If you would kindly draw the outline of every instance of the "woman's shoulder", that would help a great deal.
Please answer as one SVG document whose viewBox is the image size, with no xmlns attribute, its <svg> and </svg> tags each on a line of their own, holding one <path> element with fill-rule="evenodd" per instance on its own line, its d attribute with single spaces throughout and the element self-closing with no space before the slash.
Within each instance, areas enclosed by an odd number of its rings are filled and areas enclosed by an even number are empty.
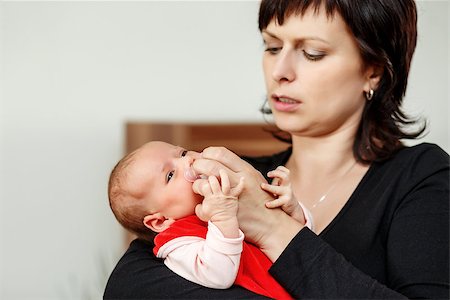
<svg viewBox="0 0 450 300">
<path fill-rule="evenodd" d="M 407 186 L 414 187 L 428 178 L 439 178 L 439 181 L 446 182 L 449 175 L 449 171 L 450 165 L 449 156 L 445 151 L 435 144 L 427 143 L 422 143 L 417 145 L 404 147 L 389 159 L 384 161 L 374 162 L 366 179 L 370 178 L 372 183 L 400 186 Z"/>
<path fill-rule="evenodd" d="M 117 299 L 121 298 L 126 299 L 135 296 L 140 296 L 139 288 L 135 289 L 134 287 L 139 287 L 144 290 L 148 287 L 148 284 L 156 284 L 151 280 L 155 277 L 149 275 L 156 271 L 160 272 L 164 272 L 165 270 L 163 262 L 152 254 L 153 243 L 137 239 L 136 239 L 131 242 L 129 247 L 117 264 L 109 277 L 105 290 L 104 299 Z M 149 274 L 148 276 L 142 276 L 142 272 Z"/>
<path fill-rule="evenodd" d="M 150 241 L 139 239 L 137 238 L 131 242 L 127 250 L 121 258 L 118 263 L 115 271 L 121 272 L 124 271 L 126 272 L 128 268 L 137 266 L 142 264 L 143 260 L 149 266 L 158 266 L 163 265 L 163 261 L 155 256 L 153 253 L 154 241 Z"/>
<path fill-rule="evenodd" d="M 426 168 L 429 167 L 444 167 L 449 165 L 449 155 L 442 148 L 435 144 L 429 143 L 422 143 L 412 146 L 404 147 L 396 153 L 392 159 L 392 163 L 414 164 L 417 166 Z"/>
<path fill-rule="evenodd" d="M 448 153 L 446 152 L 439 146 L 437 144 L 424 142 L 424 143 L 417 144 L 413 146 L 408 146 L 403 148 L 402 151 L 406 153 L 415 154 L 426 153 L 430 154 L 435 154 L 445 156 L 448 158 Z"/>
</svg>

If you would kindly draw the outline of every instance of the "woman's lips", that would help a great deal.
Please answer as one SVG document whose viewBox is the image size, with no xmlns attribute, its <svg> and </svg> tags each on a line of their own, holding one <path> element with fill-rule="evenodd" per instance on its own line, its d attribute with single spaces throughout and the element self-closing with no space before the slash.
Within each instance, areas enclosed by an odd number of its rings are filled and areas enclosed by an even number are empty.
<svg viewBox="0 0 450 300">
<path fill-rule="evenodd" d="M 302 102 L 298 100 L 288 97 L 282 95 L 278 96 L 279 95 L 273 95 L 272 97 L 273 107 L 275 110 L 285 112 L 290 112 L 296 110 L 298 107 Z"/>
</svg>

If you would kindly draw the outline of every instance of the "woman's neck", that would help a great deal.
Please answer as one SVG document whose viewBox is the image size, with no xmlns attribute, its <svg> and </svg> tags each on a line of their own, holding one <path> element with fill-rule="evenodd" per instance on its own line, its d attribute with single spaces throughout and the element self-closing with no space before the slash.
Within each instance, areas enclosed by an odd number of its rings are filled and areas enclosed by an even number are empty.
<svg viewBox="0 0 450 300">
<path fill-rule="evenodd" d="M 332 177 L 341 173 L 341 170 L 347 169 L 349 165 L 354 164 L 355 160 L 353 153 L 354 136 L 350 135 L 346 136 L 342 133 L 331 136 L 323 137 L 312 137 L 292 136 L 292 142 L 293 148 L 291 156 L 286 166 L 291 169 L 291 174 L 298 178 L 309 178 L 308 181 L 314 179 L 320 179 L 326 177 Z"/>
<path fill-rule="evenodd" d="M 290 169 L 291 183 L 294 195 L 300 201 L 310 210 L 313 216 L 315 227 L 314 232 L 319 233 L 332 221 L 345 204 L 367 171 L 369 166 L 357 162 L 353 154 L 354 135 L 349 134 L 346 136 L 342 134 L 333 136 L 317 138 L 294 136 L 292 140 L 293 144 L 292 154 L 286 166 Z"/>
</svg>

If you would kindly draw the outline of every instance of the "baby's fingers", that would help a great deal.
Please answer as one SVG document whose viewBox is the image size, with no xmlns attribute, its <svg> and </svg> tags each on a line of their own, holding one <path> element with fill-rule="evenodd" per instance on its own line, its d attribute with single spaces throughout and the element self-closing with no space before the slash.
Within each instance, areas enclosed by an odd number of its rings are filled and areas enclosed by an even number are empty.
<svg viewBox="0 0 450 300">
<path fill-rule="evenodd" d="M 265 204 L 267 208 L 275 208 L 283 206 L 285 201 L 279 198 L 280 199 L 276 199 L 271 201 L 267 201 Z"/>
<path fill-rule="evenodd" d="M 271 183 L 271 185 L 273 185 L 278 186 L 282 184 L 282 182 L 280 178 L 278 177 L 274 177 Z M 268 176 L 269 178 L 271 177 L 268 172 Z"/>
<path fill-rule="evenodd" d="M 290 181 L 289 178 L 290 171 L 289 170 L 283 166 L 279 166 L 274 170 L 268 172 L 267 175 L 267 176 L 271 178 L 275 178 L 274 181 L 272 184 L 276 184 L 280 185 L 281 183 L 286 185 L 287 183 L 288 185 Z M 278 178 L 278 179 L 275 183 L 275 179 L 276 179 Z"/>
<path fill-rule="evenodd" d="M 212 194 L 220 194 L 222 191 L 221 186 L 218 180 L 215 176 L 210 176 L 209 175 L 208 180 Z"/>
<path fill-rule="evenodd" d="M 197 179 L 194 183 L 192 187 L 193 191 L 198 194 L 202 196 L 207 196 L 212 194 L 211 187 L 211 186 L 208 180 L 206 179 Z"/>
<path fill-rule="evenodd" d="M 223 194 L 228 195 L 230 191 L 230 181 L 228 176 L 226 172 L 222 169 L 220 169 L 219 172 L 220 177 L 221 181 L 221 189 Z"/>
<path fill-rule="evenodd" d="M 290 174 L 290 170 L 284 166 L 280 165 L 282 166 L 279 166 L 275 169 L 277 170 L 284 173 L 288 175 Z"/>
<path fill-rule="evenodd" d="M 202 204 L 197 204 L 195 208 L 195 213 L 198 217 L 201 220 L 205 222 L 209 221 L 206 217 L 204 213 L 203 212 L 203 208 Z"/>
<path fill-rule="evenodd" d="M 285 193 L 285 187 L 283 186 L 274 185 L 263 183 L 261 184 L 261 188 L 267 192 L 268 192 L 275 195 L 281 195 Z"/>
<path fill-rule="evenodd" d="M 238 197 L 242 192 L 244 188 L 244 181 L 245 181 L 244 177 L 241 177 L 239 182 L 237 186 L 233 187 L 230 192 L 231 196 Z"/>
</svg>

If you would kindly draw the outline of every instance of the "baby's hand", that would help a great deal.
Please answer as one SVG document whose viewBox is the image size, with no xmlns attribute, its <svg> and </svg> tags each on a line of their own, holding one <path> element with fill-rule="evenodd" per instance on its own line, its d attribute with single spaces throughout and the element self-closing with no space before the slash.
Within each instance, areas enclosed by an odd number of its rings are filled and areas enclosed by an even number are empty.
<svg viewBox="0 0 450 300">
<path fill-rule="evenodd" d="M 281 207 L 281 209 L 301 223 L 305 224 L 306 220 L 301 206 L 295 197 L 292 190 L 289 176 L 290 172 L 287 168 L 283 166 L 276 167 L 278 168 L 267 173 L 268 177 L 273 179 L 272 184 L 262 183 L 261 186 L 262 189 L 277 196 L 277 199 L 266 202 L 266 208 L 274 208 Z"/>
<path fill-rule="evenodd" d="M 222 233 L 225 238 L 238 238 L 241 234 L 239 230 L 239 226 L 237 217 L 238 207 L 238 197 L 244 188 L 242 177 L 238 185 L 232 188 L 230 185 L 230 181 L 225 171 L 221 170 L 219 171 L 220 179 L 220 184 L 216 176 L 209 176 L 207 181 L 200 185 L 197 185 L 195 189 L 199 191 L 199 194 L 204 196 L 203 202 L 195 207 L 195 213 L 202 221 L 211 221 Z"/>
<path fill-rule="evenodd" d="M 243 179 L 241 179 L 238 185 L 234 187 L 231 187 L 228 176 L 225 171 L 221 170 L 219 171 L 220 181 L 214 176 L 209 176 L 207 181 L 202 184 L 198 191 L 204 198 L 203 202 L 197 205 L 195 212 L 199 218 L 205 221 L 210 221 L 215 222 L 224 221 L 232 218 L 236 218 L 238 207 L 238 197 L 244 188 Z"/>
</svg>

